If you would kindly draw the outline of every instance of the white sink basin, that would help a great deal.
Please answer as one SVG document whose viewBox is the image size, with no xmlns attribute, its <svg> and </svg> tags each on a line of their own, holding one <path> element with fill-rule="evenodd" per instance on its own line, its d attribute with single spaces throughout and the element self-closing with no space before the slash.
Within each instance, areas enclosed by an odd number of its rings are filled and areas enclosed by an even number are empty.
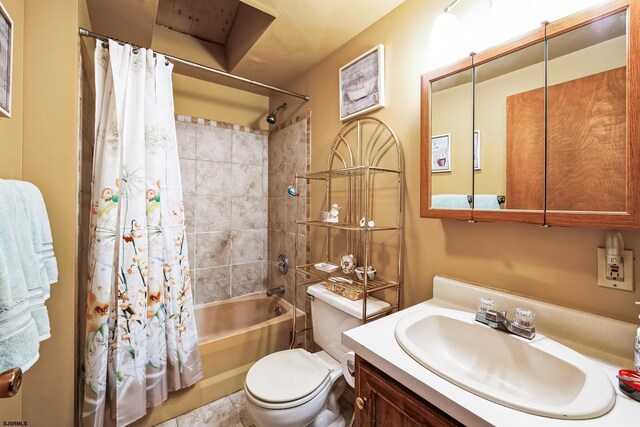
<svg viewBox="0 0 640 427">
<path fill-rule="evenodd" d="M 540 334 L 529 340 L 493 329 L 474 320 L 475 313 L 439 308 L 430 308 L 407 315 L 398 322 L 395 331 L 395 336 L 398 343 L 413 359 L 443 378 L 477 395 L 508 407 L 541 416 L 565 419 L 586 419 L 599 417 L 612 409 L 615 403 L 615 392 L 611 382 L 603 371 L 582 355 Z"/>
</svg>

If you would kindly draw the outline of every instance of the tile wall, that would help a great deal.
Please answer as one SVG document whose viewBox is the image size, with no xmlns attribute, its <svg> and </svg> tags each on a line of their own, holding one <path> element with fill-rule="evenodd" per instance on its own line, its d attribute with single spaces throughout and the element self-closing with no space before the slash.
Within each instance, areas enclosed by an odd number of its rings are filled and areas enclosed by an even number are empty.
<svg viewBox="0 0 640 427">
<path fill-rule="evenodd" d="M 266 290 L 268 271 L 267 257 L 268 253 L 268 149 L 266 132 L 236 125 L 178 115 L 176 121 L 176 128 L 182 180 L 190 263 L 196 304 L 202 304 Z"/>
<path fill-rule="evenodd" d="M 268 283 L 270 288 L 285 285 L 286 291 L 284 296 L 287 301 L 293 302 L 295 279 L 295 265 L 306 264 L 309 257 L 310 248 L 307 240 L 308 231 L 307 227 L 295 225 L 296 218 L 308 218 L 309 198 L 306 182 L 299 180 L 297 189 L 301 196 L 293 197 L 287 194 L 288 185 L 294 181 L 295 173 L 310 171 L 310 112 L 302 116 L 296 117 L 272 129 L 269 136 L 268 156 L 269 160 L 269 209 L 268 214 L 269 224 L 269 270 Z M 289 271 L 283 276 L 277 269 L 277 257 L 282 253 L 289 259 Z M 304 289 L 300 288 L 298 292 L 297 306 L 306 312 L 309 320 L 310 312 Z M 298 242 L 298 254 L 296 260 L 295 251 L 296 238 Z M 307 343 L 311 342 L 308 336 Z"/>
</svg>

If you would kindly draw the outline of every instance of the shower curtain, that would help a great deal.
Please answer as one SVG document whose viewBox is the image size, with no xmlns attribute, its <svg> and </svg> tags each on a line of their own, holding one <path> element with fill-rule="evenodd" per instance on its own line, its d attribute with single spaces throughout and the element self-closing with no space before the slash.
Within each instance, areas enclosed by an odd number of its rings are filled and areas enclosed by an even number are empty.
<svg viewBox="0 0 640 427">
<path fill-rule="evenodd" d="M 172 66 L 162 55 L 111 41 L 107 45 L 98 41 L 95 53 L 96 91 L 96 120 L 90 228 L 89 273 L 87 296 L 83 420 L 84 426 L 102 426 L 105 406 L 109 406 L 112 418 L 119 426 L 126 425 L 146 414 L 146 408 L 166 401 L 168 392 L 190 386 L 203 377 L 195 325 L 176 138 L 171 80 Z"/>
</svg>

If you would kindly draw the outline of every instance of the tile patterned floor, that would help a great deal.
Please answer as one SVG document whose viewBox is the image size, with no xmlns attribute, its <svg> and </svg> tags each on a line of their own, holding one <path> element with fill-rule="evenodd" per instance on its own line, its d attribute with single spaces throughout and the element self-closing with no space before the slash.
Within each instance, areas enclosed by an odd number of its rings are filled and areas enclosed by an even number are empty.
<svg viewBox="0 0 640 427">
<path fill-rule="evenodd" d="M 255 423 L 246 409 L 244 390 L 239 391 L 224 397 L 194 410 L 158 425 L 156 427 L 216 427 L 255 427 Z"/>
<path fill-rule="evenodd" d="M 255 423 L 248 411 L 246 407 L 246 402 L 244 391 L 240 391 L 224 397 L 194 410 L 158 425 L 155 427 L 256 427 Z M 346 399 L 340 398 L 341 413 L 345 417 L 348 426 L 353 412 L 353 406 Z"/>
</svg>

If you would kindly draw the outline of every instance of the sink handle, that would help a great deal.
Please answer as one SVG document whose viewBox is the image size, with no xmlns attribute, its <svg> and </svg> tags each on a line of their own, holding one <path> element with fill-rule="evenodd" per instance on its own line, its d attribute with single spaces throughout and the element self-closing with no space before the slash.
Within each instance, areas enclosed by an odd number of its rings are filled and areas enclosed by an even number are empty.
<svg viewBox="0 0 640 427">
<path fill-rule="evenodd" d="M 519 326 L 525 328 L 532 328 L 534 323 L 535 316 L 534 312 L 527 308 L 515 308 L 514 323 Z"/>
</svg>

